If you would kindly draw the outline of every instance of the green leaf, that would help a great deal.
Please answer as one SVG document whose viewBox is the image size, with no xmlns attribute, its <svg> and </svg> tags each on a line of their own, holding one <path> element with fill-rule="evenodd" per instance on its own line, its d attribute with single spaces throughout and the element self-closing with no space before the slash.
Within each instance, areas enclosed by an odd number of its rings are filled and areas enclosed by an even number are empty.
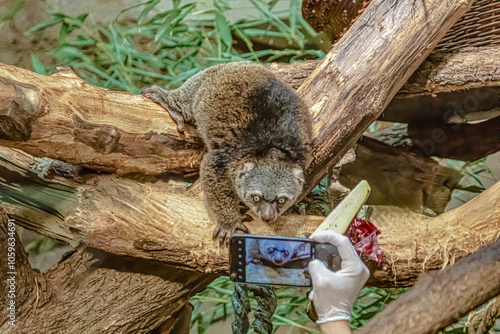
<svg viewBox="0 0 500 334">
<path fill-rule="evenodd" d="M 67 45 L 68 46 L 63 46 L 56 49 L 51 52 L 51 55 L 56 58 L 60 59 L 64 61 L 70 61 L 68 60 L 73 59 L 77 58 L 80 59 L 85 58 L 85 53 L 80 50 L 75 47 L 74 47 Z"/>
<path fill-rule="evenodd" d="M 28 35 L 29 35 L 36 31 L 45 29 L 56 25 L 64 21 L 64 18 L 58 17 L 57 18 L 50 20 L 42 22 L 38 24 L 27 30 L 25 34 Z"/>
<path fill-rule="evenodd" d="M 33 70 L 34 72 L 43 75 L 47 75 L 47 72 L 45 68 L 39 58 L 35 54 L 31 53 L 30 53 Z"/>
<path fill-rule="evenodd" d="M 230 29 L 229 23 L 225 17 L 221 12 L 217 11 L 216 10 L 215 15 L 216 23 L 219 34 L 222 41 L 227 47 L 231 47 L 233 41 L 231 31 L 231 27 Z"/>
<path fill-rule="evenodd" d="M 83 13 L 85 14 L 78 15 L 76 19 L 76 21 L 80 22 L 82 25 L 83 23 L 87 17 L 88 17 L 89 13 Z"/>
<path fill-rule="evenodd" d="M 25 4 L 25 0 L 18 0 L 11 6 L 7 12 L 0 20 L 0 22 L 4 22 L 7 21 L 12 20 L 19 11 L 20 10 L 22 9 Z"/>
<path fill-rule="evenodd" d="M 456 190 L 460 190 L 475 193 L 480 193 L 484 191 L 485 189 L 484 187 L 476 186 L 472 185 L 470 186 L 464 187 L 460 186 L 456 186 L 455 188 Z"/>
<path fill-rule="evenodd" d="M 68 23 L 67 23 L 63 21 L 59 32 L 58 44 L 60 45 L 64 44 L 65 41 L 70 32 Z"/>
<path fill-rule="evenodd" d="M 267 36 L 278 37 L 287 38 L 288 35 L 281 32 L 267 30 L 259 29 L 244 29 L 243 31 L 246 35 L 251 36 Z"/>
<path fill-rule="evenodd" d="M 142 24 L 147 16 L 150 12 L 155 7 L 160 3 L 160 0 L 154 0 L 146 2 L 147 4 L 144 9 L 143 9 L 139 15 L 138 20 L 138 24 Z"/>
</svg>

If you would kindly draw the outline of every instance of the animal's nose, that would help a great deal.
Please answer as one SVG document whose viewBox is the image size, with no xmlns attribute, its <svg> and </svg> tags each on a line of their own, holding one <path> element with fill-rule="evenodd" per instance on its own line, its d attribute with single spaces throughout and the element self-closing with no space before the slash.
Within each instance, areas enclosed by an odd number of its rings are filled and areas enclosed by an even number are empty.
<svg viewBox="0 0 500 334">
<path fill-rule="evenodd" d="M 275 220 L 275 211 L 271 204 L 267 203 L 266 203 L 262 205 L 260 214 L 260 218 L 265 222 L 271 222 Z"/>
<path fill-rule="evenodd" d="M 265 214 L 261 214 L 261 219 L 265 222 L 272 222 L 274 219 L 274 214 L 268 214 L 270 215 Z"/>
<path fill-rule="evenodd" d="M 276 264 L 280 264 L 284 262 L 283 261 L 282 259 L 276 259 L 274 260 Z"/>
</svg>

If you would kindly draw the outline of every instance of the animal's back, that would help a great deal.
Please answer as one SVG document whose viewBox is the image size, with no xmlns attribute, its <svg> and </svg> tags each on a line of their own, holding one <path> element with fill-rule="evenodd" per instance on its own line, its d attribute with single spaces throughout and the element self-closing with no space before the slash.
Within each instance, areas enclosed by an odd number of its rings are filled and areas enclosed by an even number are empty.
<svg viewBox="0 0 500 334">
<path fill-rule="evenodd" d="M 199 130 L 204 136 L 208 149 L 225 149 L 232 148 L 243 151 L 248 150 L 250 154 L 259 155 L 274 147 L 289 153 L 292 161 L 304 160 L 303 153 L 310 137 L 310 120 L 307 114 L 307 108 L 294 92 L 292 88 L 282 82 L 269 70 L 258 64 L 246 63 L 232 63 L 211 67 L 203 72 L 201 83 L 197 91 L 193 108 L 193 116 Z"/>
</svg>

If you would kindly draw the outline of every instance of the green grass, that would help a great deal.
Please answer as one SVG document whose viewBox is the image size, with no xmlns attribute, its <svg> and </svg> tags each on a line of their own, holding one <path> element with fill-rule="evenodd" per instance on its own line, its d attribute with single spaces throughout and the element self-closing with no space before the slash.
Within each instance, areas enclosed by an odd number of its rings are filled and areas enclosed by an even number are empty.
<svg viewBox="0 0 500 334">
<path fill-rule="evenodd" d="M 173 9 L 161 11 L 156 8 L 161 0 L 149 0 L 124 10 L 109 24 L 102 26 L 96 23 L 91 14 L 72 16 L 61 13 L 53 13 L 51 19 L 37 24 L 28 30 L 26 34 L 35 34 L 41 30 L 54 26 L 59 27 L 59 35 L 56 48 L 47 53 L 57 65 L 69 66 L 82 78 L 89 83 L 111 89 L 129 91 L 138 94 L 146 85 L 159 84 L 175 87 L 197 72 L 213 64 L 237 61 L 254 61 L 258 62 L 291 61 L 324 57 L 322 51 L 307 48 L 308 42 L 315 34 L 300 15 L 300 0 L 292 0 L 289 12 L 290 19 L 286 22 L 273 13 L 272 9 L 276 1 L 253 0 L 252 3 L 260 14 L 260 18 L 231 22 L 224 13 L 230 8 L 230 3 L 222 0 L 214 0 L 208 9 L 198 10 L 197 3 L 183 3 L 179 0 L 173 0 Z M 254 50 L 253 41 L 256 37 L 269 42 L 278 39 L 290 41 L 289 48 Z M 45 74 L 54 72 L 55 66 L 48 68 L 43 65 L 38 55 L 32 54 L 33 70 L 38 73 Z M 122 23 L 120 19 L 124 13 L 137 8 L 141 9 L 134 24 Z"/>
<path fill-rule="evenodd" d="M 197 327 L 197 332 L 201 334 L 205 333 L 208 327 L 215 322 L 231 319 L 234 313 L 231 302 L 231 297 L 234 290 L 234 284 L 230 281 L 228 277 L 222 276 L 210 284 L 208 288 L 191 299 L 194 308 L 192 320 L 192 326 Z M 308 301 L 306 294 L 309 288 L 280 287 L 276 289 L 277 301 L 277 307 L 272 319 L 275 331 L 281 327 L 285 327 L 288 332 L 296 329 L 300 329 L 305 333 L 320 333 L 315 327 L 310 328 L 311 322 L 305 312 Z M 364 288 L 361 291 L 353 307 L 351 326 L 354 329 L 359 328 L 387 305 L 407 290 L 402 288 L 396 289 Z M 253 310 L 257 304 L 252 299 L 251 307 Z"/>
</svg>

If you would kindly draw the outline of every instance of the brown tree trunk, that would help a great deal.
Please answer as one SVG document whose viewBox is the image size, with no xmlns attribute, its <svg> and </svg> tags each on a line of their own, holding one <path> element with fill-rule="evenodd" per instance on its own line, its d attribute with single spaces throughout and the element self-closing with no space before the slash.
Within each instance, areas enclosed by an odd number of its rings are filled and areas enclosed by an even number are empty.
<svg viewBox="0 0 500 334">
<path fill-rule="evenodd" d="M 464 316 L 471 310 L 478 307 L 500 293 L 500 239 L 493 243 L 480 249 L 472 254 L 460 260 L 452 266 L 440 271 L 436 271 L 426 274 L 422 274 L 414 288 L 392 303 L 385 309 L 374 317 L 371 321 L 354 333 L 359 334 L 369 333 L 374 334 L 398 333 L 413 334 L 429 334 L 434 333 L 450 324 L 454 323 Z"/>
<path fill-rule="evenodd" d="M 158 261 L 181 269 L 198 271 L 203 273 L 228 274 L 228 255 L 211 240 L 213 226 L 203 205 L 203 198 L 186 196 L 182 191 L 173 191 L 171 185 L 160 181 L 143 183 L 110 175 L 90 176 L 83 185 L 60 177 L 54 177 L 51 181 L 38 179 L 35 183 L 29 168 L 35 168 L 40 161 L 9 149 L 2 149 L 0 154 L 10 162 L 0 161 L 0 170 L 5 181 L 0 180 L 5 212 L 21 225 L 67 242 L 75 246 L 83 243 L 111 254 Z M 495 240 L 500 229 L 500 183 L 498 183 L 467 204 L 431 219 L 423 220 L 413 220 L 404 216 L 394 219 L 372 217 L 373 221 L 382 233 L 378 239 L 384 254 L 384 261 L 381 266 L 372 266 L 373 276 L 370 284 L 381 286 L 410 286 L 421 272 L 432 269 L 437 269 Z M 247 224 L 253 234 L 295 236 L 305 231 L 312 232 L 325 218 L 314 216 L 285 215 L 271 226 L 255 219 Z"/>
<path fill-rule="evenodd" d="M 216 276 L 200 272 L 186 271 L 163 264 L 138 259 L 126 258 L 81 246 L 72 254 L 46 273 L 31 270 L 21 243 L 16 237 L 16 256 L 14 274 L 2 272 L 2 281 L 0 287 L 0 299 L 2 307 L 0 311 L 0 333 L 30 333 L 37 334 L 60 333 L 149 333 L 169 319 L 175 320 L 175 316 L 194 293 L 202 291 Z M 8 263 L 7 258 L 2 255 L 7 254 L 7 216 L 0 212 L 0 264 L 2 269 L 6 268 Z M 10 299 L 8 292 L 12 281 L 16 291 Z M 12 300 L 16 303 L 14 311 L 7 309 Z M 14 219 L 10 219 L 13 224 L 18 222 Z"/>
</svg>

